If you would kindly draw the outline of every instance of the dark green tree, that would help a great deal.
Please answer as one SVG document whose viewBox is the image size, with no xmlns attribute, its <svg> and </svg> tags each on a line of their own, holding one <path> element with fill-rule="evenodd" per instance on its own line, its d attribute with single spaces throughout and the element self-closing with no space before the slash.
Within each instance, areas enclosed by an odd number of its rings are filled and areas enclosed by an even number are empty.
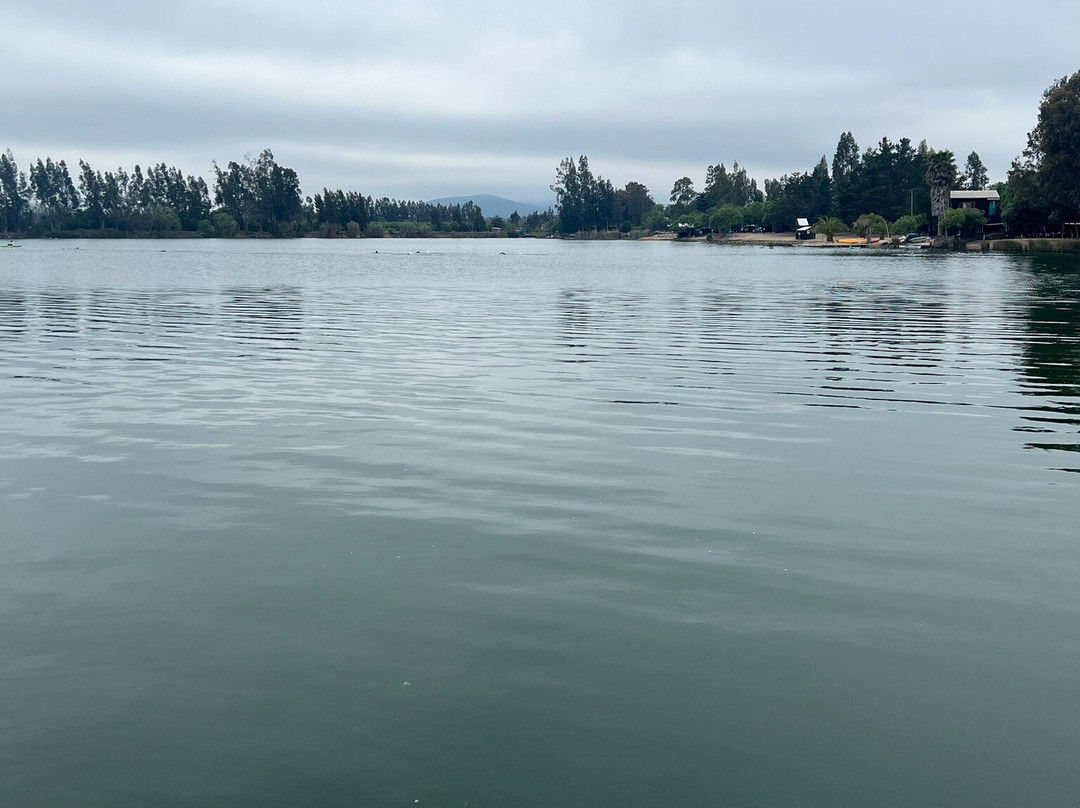
<svg viewBox="0 0 1080 808">
<path fill-rule="evenodd" d="M 240 223 L 241 230 L 255 229 L 280 235 L 302 216 L 303 206 L 298 177 L 295 170 L 278 165 L 270 149 L 265 149 L 255 158 L 247 158 L 242 165 L 231 160 L 224 171 L 214 162 L 215 178 L 214 196 L 215 202 Z"/>
<path fill-rule="evenodd" d="M 579 176 L 577 165 L 571 157 L 566 157 L 560 163 L 556 171 L 556 182 L 550 187 L 556 196 L 556 207 L 558 214 L 560 232 L 569 234 L 582 230 L 584 221 L 585 195 L 583 188 L 583 178 Z"/>
<path fill-rule="evenodd" d="M 29 189 L 25 175 L 20 172 L 10 148 L 0 155 L 0 209 L 3 215 L 5 232 L 20 231 L 28 224 L 29 202 Z"/>
<path fill-rule="evenodd" d="M 143 199 L 142 189 L 145 183 L 145 179 L 140 166 L 136 164 L 127 184 L 125 192 L 125 210 L 127 217 L 127 227 L 129 231 L 137 229 L 145 219 L 147 212 Z"/>
<path fill-rule="evenodd" d="M 118 168 L 117 172 L 105 172 L 102 179 L 102 203 L 105 216 L 111 227 L 118 227 L 121 223 L 123 216 L 123 197 L 121 177 L 127 178 L 122 168 Z"/>
<path fill-rule="evenodd" d="M 856 197 L 853 185 L 861 164 L 859 148 L 852 134 L 849 130 L 840 136 L 832 164 L 832 177 L 834 202 L 832 212 L 844 221 L 851 221 L 858 215 L 859 201 Z"/>
<path fill-rule="evenodd" d="M 859 167 L 854 173 L 851 185 L 851 198 L 861 212 L 868 210 L 878 211 L 889 220 L 894 220 L 904 214 L 913 213 L 917 202 L 921 206 L 928 201 L 921 190 L 925 185 L 926 161 L 906 137 L 895 143 L 883 137 L 878 144 L 864 153 Z"/>
<path fill-rule="evenodd" d="M 281 166 L 276 162 L 270 149 L 264 149 L 252 165 L 252 173 L 255 187 L 254 189 L 261 226 L 276 234 L 280 233 L 284 225 L 295 220 L 300 213 L 302 205 L 298 175 L 293 169 Z"/>
<path fill-rule="evenodd" d="M 602 231 L 618 226 L 621 219 L 621 214 L 617 209 L 616 201 L 617 197 L 616 191 L 612 183 L 603 177 L 597 176 L 591 188 L 590 199 L 590 229 Z"/>
<path fill-rule="evenodd" d="M 1015 159 L 1007 176 L 1007 182 L 996 185 L 1001 198 L 1001 214 L 1013 233 L 1022 236 L 1034 235 L 1046 231 L 1050 221 L 1050 217 L 1055 211 L 1055 206 L 1048 198 L 1038 169 L 1031 159 Z"/>
<path fill-rule="evenodd" d="M 974 191 L 983 190 L 987 187 L 989 179 L 987 171 L 977 152 L 973 151 L 968 155 L 963 173 L 960 179 L 959 184 L 961 188 Z"/>
<path fill-rule="evenodd" d="M 48 156 L 43 164 L 40 157 L 30 170 L 29 183 L 35 197 L 41 207 L 48 227 L 52 230 L 58 230 L 65 224 L 71 221 L 72 214 L 79 208 L 79 198 L 65 161 L 61 160 L 55 164 Z"/>
<path fill-rule="evenodd" d="M 729 172 L 723 164 L 711 165 L 707 168 L 705 188 L 696 201 L 697 208 L 703 211 L 726 204 L 741 207 L 753 202 L 762 201 L 764 197 L 754 180 L 749 177 L 747 171 L 736 161 Z"/>
<path fill-rule="evenodd" d="M 576 163 L 569 157 L 563 159 L 556 171 L 556 182 L 550 187 L 556 196 L 560 232 L 567 234 L 591 230 L 602 230 L 616 226 L 621 218 L 621 211 L 616 210 L 616 192 L 611 182 L 592 173 L 586 156 L 581 155 Z"/>
<path fill-rule="evenodd" d="M 834 208 L 832 182 L 829 173 L 828 163 L 824 154 L 811 175 L 813 185 L 814 203 L 813 208 L 815 217 L 825 216 Z"/>
<path fill-rule="evenodd" d="M 763 201 L 749 203 L 744 208 L 744 225 L 749 225 L 761 227 L 765 227 L 771 220 L 771 203 Z"/>
<path fill-rule="evenodd" d="M 474 232 L 485 232 L 489 229 L 487 223 L 480 206 L 473 205 L 472 214 L 472 228 Z"/>
<path fill-rule="evenodd" d="M 766 225 L 776 232 L 792 230 L 798 218 L 806 218 L 813 221 L 826 215 L 830 206 L 830 199 L 821 197 L 822 177 L 811 173 L 795 173 L 788 175 L 784 175 L 777 180 L 766 180 L 765 184 L 768 203 L 766 218 Z"/>
<path fill-rule="evenodd" d="M 720 233 L 725 233 L 739 230 L 744 224 L 744 207 L 737 206 L 729 203 L 710 209 L 708 220 L 709 226 Z"/>
<path fill-rule="evenodd" d="M 670 202 L 677 210 L 689 210 L 694 203 L 697 197 L 693 182 L 689 177 L 683 177 L 675 181 L 670 194 Z"/>
<path fill-rule="evenodd" d="M 1054 208 L 1059 219 L 1075 221 L 1080 212 L 1080 70 L 1069 77 L 1064 77 L 1056 81 L 1044 92 L 1036 124 L 1028 136 L 1028 143 L 1024 155 L 1037 172 L 1039 180 L 1046 198 Z"/>
<path fill-rule="evenodd" d="M 634 227 L 640 227 L 644 222 L 646 217 L 655 204 L 647 187 L 639 182 L 627 182 L 625 187 L 617 192 L 616 204 L 625 215 L 625 219 Z"/>
<path fill-rule="evenodd" d="M 241 230 L 246 230 L 253 225 L 256 212 L 256 201 L 254 197 L 254 184 L 249 166 L 230 161 L 225 169 L 221 169 L 215 161 L 213 164 L 215 175 L 214 195 L 215 203 L 236 222 Z"/>
<path fill-rule="evenodd" d="M 89 164 L 80 160 L 79 188 L 87 221 L 87 226 L 105 229 L 105 218 L 104 181 L 100 173 L 94 172 Z"/>
</svg>

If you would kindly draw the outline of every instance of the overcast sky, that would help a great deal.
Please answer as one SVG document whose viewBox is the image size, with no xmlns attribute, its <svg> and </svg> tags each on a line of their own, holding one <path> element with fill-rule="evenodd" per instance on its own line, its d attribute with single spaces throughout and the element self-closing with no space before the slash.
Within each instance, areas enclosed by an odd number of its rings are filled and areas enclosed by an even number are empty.
<svg viewBox="0 0 1080 808">
<path fill-rule="evenodd" d="M 640 180 L 665 202 L 675 179 L 688 174 L 700 190 L 707 164 L 738 161 L 759 179 L 811 168 L 824 153 L 831 160 L 841 131 L 852 130 L 862 150 L 882 139 L 907 137 L 956 152 L 960 164 L 971 150 L 979 151 L 994 180 L 1003 179 L 1010 160 L 1022 150 L 1044 89 L 1057 78 L 1080 70 L 1080 4 L 1072 0 L 874 3 L 779 0 L 761 3 L 552 0 L 530 3 L 328 0 L 190 0 L 170 3 L 111 0 L 1 1 L 0 149 L 10 146 L 22 169 L 38 156 L 88 161 L 99 169 L 162 161 L 210 177 L 211 166 L 271 148 L 279 163 L 297 169 L 306 195 L 326 186 L 407 199 L 490 192 L 524 202 L 547 201 L 560 157 L 585 153 L 594 171 L 620 185 Z"/>
</svg>

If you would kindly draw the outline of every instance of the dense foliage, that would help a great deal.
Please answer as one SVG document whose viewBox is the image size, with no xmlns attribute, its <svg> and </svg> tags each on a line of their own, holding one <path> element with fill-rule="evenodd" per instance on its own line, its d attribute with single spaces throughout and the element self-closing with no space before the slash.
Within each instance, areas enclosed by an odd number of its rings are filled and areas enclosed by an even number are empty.
<svg viewBox="0 0 1080 808">
<path fill-rule="evenodd" d="M 1027 147 L 1013 163 L 1008 175 L 1008 181 L 1000 186 L 1003 214 L 1019 233 L 1027 235 L 1045 232 L 1060 232 L 1064 223 L 1080 222 L 1080 71 L 1069 77 L 1064 77 L 1055 82 L 1044 92 L 1035 127 L 1029 132 Z"/>
<path fill-rule="evenodd" d="M 302 198 L 297 171 L 278 164 L 269 148 L 256 157 L 214 166 L 214 182 L 212 190 L 203 179 L 162 163 L 143 170 L 138 164 L 133 170 L 97 171 L 81 160 L 75 177 L 65 161 L 39 160 L 21 172 L 10 149 L 0 156 L 0 223 L 6 233 L 59 236 L 74 235 L 131 236 L 177 235 L 231 237 L 237 235 L 297 236 L 309 233 L 327 236 L 431 235 L 435 233 L 490 233 L 495 226 L 509 235 L 549 233 L 554 217 L 553 211 L 511 215 L 508 220 L 488 220 L 479 207 L 470 202 L 451 206 L 367 196 L 355 191 L 324 189 L 312 197 Z M 625 203 L 633 210 L 641 209 L 640 194 L 632 187 Z"/>
<path fill-rule="evenodd" d="M 556 194 L 559 232 L 601 231 L 623 224 L 648 230 L 675 229 L 680 232 L 707 231 L 722 233 L 749 228 L 762 228 L 775 231 L 791 230 L 798 218 L 830 222 L 827 229 L 835 236 L 839 226 L 850 229 L 859 217 L 869 213 L 908 227 L 925 227 L 930 200 L 927 172 L 933 152 L 924 142 L 915 147 L 907 137 L 895 143 L 885 138 L 862 154 L 851 132 L 841 134 L 831 168 L 825 155 L 809 172 L 797 172 L 764 181 L 764 191 L 736 161 L 729 170 L 724 163 L 707 166 L 703 191 L 698 192 L 691 177 L 680 177 L 672 186 L 668 205 L 654 205 L 641 183 L 628 183 L 625 190 L 613 191 L 609 182 L 593 175 L 586 157 L 564 159 L 559 165 L 553 190 Z M 642 206 L 631 209 L 618 202 L 631 187 L 643 190 Z M 969 159 L 975 181 L 985 181 L 985 170 L 974 152 Z M 957 186 L 955 175 L 945 191 L 946 208 L 949 188 Z"/>
<path fill-rule="evenodd" d="M 53 232 L 76 229 L 121 232 L 159 232 L 184 228 L 195 230 L 209 218 L 211 207 L 206 183 L 201 178 L 183 175 L 179 170 L 162 164 L 149 167 L 144 174 L 138 165 L 130 174 L 123 169 L 103 172 L 93 170 L 89 164 L 80 160 L 77 188 L 65 161 L 39 160 L 30 166 L 28 175 L 20 172 L 11 152 L 7 151 L 0 158 L 0 208 L 3 212 L 3 225 L 7 232 Z"/>
<path fill-rule="evenodd" d="M 792 230 L 800 217 L 819 223 L 816 230 L 830 239 L 843 231 L 885 231 L 896 235 L 927 230 L 934 223 L 942 235 L 985 221 L 976 211 L 948 215 L 952 190 L 985 190 L 990 176 L 977 151 L 969 153 L 961 172 L 952 151 L 930 149 L 925 140 L 916 145 L 907 137 L 895 142 L 886 137 L 862 152 L 850 131 L 840 135 L 830 167 L 825 155 L 812 170 L 764 180 L 764 193 L 736 162 L 730 171 L 722 164 L 707 167 L 704 190 L 698 192 L 691 177 L 681 177 L 673 183 L 668 205 L 655 205 L 650 212 L 632 217 L 632 226 L 650 230 L 673 229 L 681 233 L 709 231 L 725 233 L 754 227 L 777 231 Z M 1023 157 L 1014 162 L 1007 181 L 993 186 L 1000 193 L 1003 218 L 1017 234 L 1060 231 L 1062 222 L 1080 222 L 1080 75 L 1057 81 L 1045 92 L 1036 127 L 1031 131 Z M 607 181 L 592 176 L 584 155 L 575 163 L 567 157 L 559 166 L 555 185 L 561 233 L 612 227 L 610 210 L 595 218 L 581 217 L 590 196 L 606 200 Z"/>
</svg>

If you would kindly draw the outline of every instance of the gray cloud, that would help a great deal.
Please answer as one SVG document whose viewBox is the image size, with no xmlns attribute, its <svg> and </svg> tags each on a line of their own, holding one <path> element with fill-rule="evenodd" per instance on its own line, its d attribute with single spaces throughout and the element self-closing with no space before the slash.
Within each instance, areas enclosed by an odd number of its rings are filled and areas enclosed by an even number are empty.
<svg viewBox="0 0 1080 808">
<path fill-rule="evenodd" d="M 488 2 L 363 4 L 316 0 L 301 5 L 241 0 L 174 5 L 60 1 L 36 8 L 0 2 L 6 28 L 0 68 L 19 79 L 0 84 L 5 140 L 23 165 L 40 154 L 107 165 L 163 160 L 206 175 L 214 158 L 222 163 L 271 146 L 280 161 L 297 169 L 309 194 L 325 185 L 409 198 L 490 191 L 528 201 L 545 199 L 559 157 L 587 153 L 595 170 L 617 182 L 644 181 L 659 199 L 685 173 L 700 182 L 709 163 L 739 161 L 759 178 L 808 169 L 825 153 L 830 159 L 840 132 L 851 129 L 864 149 L 883 137 L 925 139 L 962 157 L 978 150 L 996 178 L 1001 178 L 1033 123 L 1041 92 L 1052 80 L 1077 69 L 1073 36 L 1080 27 L 1080 6 L 1037 0 L 1022 13 L 1041 24 L 1026 24 L 1013 5 L 987 0 L 971 18 L 944 21 L 939 5 L 922 2 L 881 10 L 845 0 L 821 11 L 790 0 L 727 7 L 705 2 L 596 4 L 553 2 L 528 10 Z"/>
</svg>

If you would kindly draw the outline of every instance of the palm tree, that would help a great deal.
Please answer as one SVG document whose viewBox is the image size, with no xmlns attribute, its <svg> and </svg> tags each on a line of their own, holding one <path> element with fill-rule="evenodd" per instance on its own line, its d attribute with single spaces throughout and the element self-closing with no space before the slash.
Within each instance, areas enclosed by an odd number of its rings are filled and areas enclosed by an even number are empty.
<svg viewBox="0 0 1080 808">
<path fill-rule="evenodd" d="M 827 219 L 823 217 L 815 224 L 813 231 L 816 233 L 825 234 L 827 243 L 834 242 L 834 236 L 848 231 L 847 225 L 838 218 L 833 217 Z"/>
<path fill-rule="evenodd" d="M 940 151 L 930 151 L 927 158 L 927 169 L 925 177 L 930 189 L 931 205 L 931 213 L 938 221 L 937 235 L 944 235 L 941 219 L 942 214 L 950 208 L 950 192 L 957 178 L 958 173 L 953 152 L 946 150 Z"/>
</svg>

